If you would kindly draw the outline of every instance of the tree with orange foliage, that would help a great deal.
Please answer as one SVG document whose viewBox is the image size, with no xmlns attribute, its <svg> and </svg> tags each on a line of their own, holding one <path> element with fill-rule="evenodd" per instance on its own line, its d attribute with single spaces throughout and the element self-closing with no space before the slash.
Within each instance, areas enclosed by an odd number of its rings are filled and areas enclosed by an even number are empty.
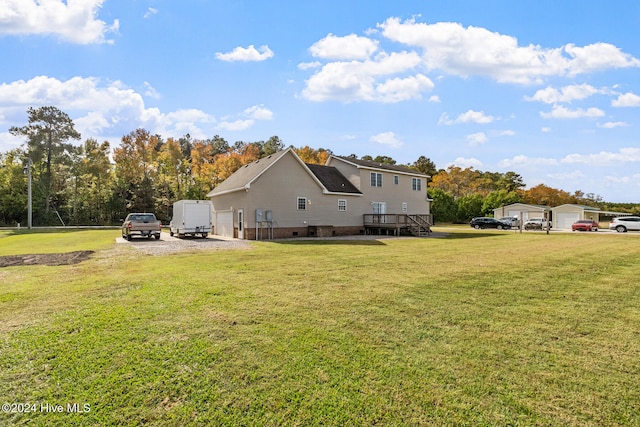
<svg viewBox="0 0 640 427">
<path fill-rule="evenodd" d="M 478 189 L 478 183 L 477 181 L 480 177 L 480 173 L 472 167 L 470 167 L 463 169 L 457 166 L 449 166 L 446 171 L 442 171 L 433 176 L 429 185 L 431 188 L 438 188 L 452 195 L 455 199 L 476 193 Z"/>
<path fill-rule="evenodd" d="M 293 148 L 294 152 L 306 163 L 311 164 L 319 164 L 324 165 L 332 153 L 328 150 L 322 148 L 318 149 L 314 149 L 308 146 L 297 148 Z"/>
<path fill-rule="evenodd" d="M 152 135 L 146 129 L 138 129 L 122 137 L 120 146 L 114 149 L 115 171 L 117 191 L 127 210 L 150 211 L 154 209 L 154 197 L 155 193 L 154 184 L 157 173 L 157 165 L 156 160 L 159 153 L 159 148 L 162 144 L 158 136 Z"/>
<path fill-rule="evenodd" d="M 549 187 L 543 184 L 540 184 L 527 190 L 523 191 L 523 199 L 524 203 L 547 206 L 558 206 L 564 204 L 576 203 L 576 198 L 569 193 L 565 191 Z"/>
</svg>

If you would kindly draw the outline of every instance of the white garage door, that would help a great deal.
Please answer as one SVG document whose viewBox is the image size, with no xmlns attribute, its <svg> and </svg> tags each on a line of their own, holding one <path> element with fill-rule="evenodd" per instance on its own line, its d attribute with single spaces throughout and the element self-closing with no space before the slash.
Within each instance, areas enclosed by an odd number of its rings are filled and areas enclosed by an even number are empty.
<svg viewBox="0 0 640 427">
<path fill-rule="evenodd" d="M 575 213 L 556 213 L 555 219 L 552 223 L 554 228 L 563 229 L 571 229 L 571 225 L 575 222 L 579 220 L 579 213 Z"/>
<path fill-rule="evenodd" d="M 233 215 L 233 211 L 224 211 L 222 212 L 216 212 L 215 217 L 214 234 L 223 236 L 228 237 L 234 237 Z"/>
</svg>

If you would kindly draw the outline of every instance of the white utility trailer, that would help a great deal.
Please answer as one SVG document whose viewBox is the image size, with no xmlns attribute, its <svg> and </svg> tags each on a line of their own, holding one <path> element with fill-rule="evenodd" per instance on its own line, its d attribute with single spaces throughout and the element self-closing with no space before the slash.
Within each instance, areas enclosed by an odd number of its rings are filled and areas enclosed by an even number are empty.
<svg viewBox="0 0 640 427">
<path fill-rule="evenodd" d="M 181 200 L 173 203 L 173 216 L 170 225 L 170 236 L 176 235 L 180 237 L 187 235 L 195 236 L 200 234 L 204 239 L 212 229 L 212 206 L 210 201 L 204 200 Z"/>
</svg>

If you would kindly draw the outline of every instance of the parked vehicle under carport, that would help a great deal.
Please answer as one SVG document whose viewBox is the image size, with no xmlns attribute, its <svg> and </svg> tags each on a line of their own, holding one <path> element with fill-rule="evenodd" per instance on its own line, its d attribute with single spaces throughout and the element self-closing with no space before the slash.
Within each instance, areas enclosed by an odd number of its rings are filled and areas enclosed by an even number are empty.
<svg viewBox="0 0 640 427">
<path fill-rule="evenodd" d="M 598 231 L 599 224 L 596 221 L 592 220 L 579 220 L 572 224 L 572 228 L 571 226 L 572 231 Z"/>
</svg>

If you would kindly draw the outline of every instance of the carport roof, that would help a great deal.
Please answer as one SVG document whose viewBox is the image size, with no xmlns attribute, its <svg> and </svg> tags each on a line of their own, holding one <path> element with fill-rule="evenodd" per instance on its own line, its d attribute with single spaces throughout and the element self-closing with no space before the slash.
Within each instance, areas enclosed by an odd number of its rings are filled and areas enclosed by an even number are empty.
<svg viewBox="0 0 640 427">
<path fill-rule="evenodd" d="M 551 207 L 543 205 L 537 205 L 522 203 L 513 203 L 508 205 L 502 206 L 496 209 L 511 208 L 509 207 L 523 206 L 529 208 L 533 210 L 539 210 L 544 211 L 549 210 L 552 208 Z"/>
<path fill-rule="evenodd" d="M 569 207 L 567 206 L 578 208 L 576 209 L 581 209 L 586 212 L 591 212 L 609 216 L 629 216 L 633 214 L 624 212 L 604 211 L 596 207 L 583 205 L 571 204 L 564 204 L 551 209 L 556 209 L 562 207 Z"/>
</svg>

